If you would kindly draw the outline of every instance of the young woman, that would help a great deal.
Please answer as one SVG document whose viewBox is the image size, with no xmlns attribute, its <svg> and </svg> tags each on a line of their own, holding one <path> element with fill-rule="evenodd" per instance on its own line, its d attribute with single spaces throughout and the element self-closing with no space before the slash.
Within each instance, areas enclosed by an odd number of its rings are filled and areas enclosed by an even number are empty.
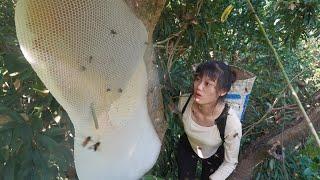
<svg viewBox="0 0 320 180">
<path fill-rule="evenodd" d="M 241 123 L 234 110 L 230 108 L 224 101 L 224 98 L 230 89 L 231 85 L 235 80 L 235 75 L 231 70 L 229 66 L 222 62 L 218 61 L 208 61 L 198 66 L 194 77 L 193 89 L 193 93 L 187 101 L 180 100 L 179 107 L 183 107 L 183 114 L 182 118 L 185 134 L 181 136 L 178 146 L 178 171 L 179 179 L 195 179 L 198 160 L 202 165 L 201 180 L 205 180 L 210 179 L 215 180 L 226 179 L 232 172 L 235 168 L 238 162 L 238 158 L 240 143 L 242 132 Z"/>
</svg>

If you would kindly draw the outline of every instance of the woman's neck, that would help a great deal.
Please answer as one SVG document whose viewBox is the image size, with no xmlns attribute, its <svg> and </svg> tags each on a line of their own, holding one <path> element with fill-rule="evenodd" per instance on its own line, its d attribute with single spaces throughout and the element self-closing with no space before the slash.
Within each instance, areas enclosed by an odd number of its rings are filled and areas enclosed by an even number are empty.
<svg viewBox="0 0 320 180">
<path fill-rule="evenodd" d="M 205 104 L 201 105 L 195 102 L 195 104 L 200 113 L 206 116 L 210 116 L 213 115 L 216 110 L 220 109 L 219 107 L 225 103 L 218 101 L 217 102 L 209 103 L 210 104 Z"/>
</svg>

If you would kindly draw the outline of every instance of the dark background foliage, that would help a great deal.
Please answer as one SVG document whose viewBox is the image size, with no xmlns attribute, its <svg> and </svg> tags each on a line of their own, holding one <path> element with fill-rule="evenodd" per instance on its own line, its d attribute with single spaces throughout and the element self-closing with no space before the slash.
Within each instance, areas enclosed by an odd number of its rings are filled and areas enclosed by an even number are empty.
<svg viewBox="0 0 320 180">
<path fill-rule="evenodd" d="M 250 143 L 259 137 L 268 134 L 273 131 L 281 131 L 289 123 L 296 119 L 299 113 L 296 109 L 282 111 L 269 115 L 266 120 L 259 124 L 255 124 L 271 106 L 277 96 L 281 97 L 275 107 L 280 107 L 294 103 L 286 87 L 284 80 L 271 51 L 268 47 L 245 1 L 194 1 L 190 0 L 180 1 L 171 0 L 167 3 L 154 33 L 154 37 L 162 79 L 164 103 L 166 105 L 176 104 L 180 95 L 191 91 L 190 87 L 192 83 L 192 68 L 196 64 L 212 58 L 224 61 L 242 68 L 254 73 L 257 77 L 249 102 L 243 125 L 243 133 L 247 133 L 242 140 L 242 150 Z M 319 90 L 319 8 L 319 1 L 252 1 L 257 13 L 263 24 L 270 39 L 280 55 L 286 71 L 306 109 L 312 106 L 312 95 Z M 165 179 L 172 178 L 177 178 L 177 166 L 175 160 L 176 153 L 175 148 L 179 138 L 183 131 L 179 123 L 179 117 L 172 111 L 171 106 L 166 106 L 166 115 L 169 125 L 165 138 L 162 151 L 157 163 L 149 173 Z M 308 163 L 297 163 L 299 156 L 308 157 L 305 153 L 298 155 L 298 151 L 287 153 L 296 161 L 288 161 L 285 168 L 279 163 L 281 168 L 277 173 L 271 166 L 259 167 L 261 172 L 255 174 L 256 178 L 269 178 L 282 179 L 293 177 L 308 178 L 312 177 L 298 172 L 304 172 L 306 168 L 310 168 Z M 225 22 L 221 22 L 220 18 L 225 8 L 232 4 L 234 8 Z M 317 159 L 313 159 L 318 165 L 313 170 L 313 178 L 319 178 L 319 164 Z M 268 165 L 269 160 L 279 162 L 273 158 L 269 157 L 265 160 Z M 256 127 L 251 131 L 246 131 L 252 124 Z"/>
<path fill-rule="evenodd" d="M 1 86 L 0 99 L 0 179 L 55 179 L 58 177 L 66 177 L 68 169 L 73 166 L 73 157 L 72 153 L 73 145 L 73 140 L 70 135 L 73 133 L 73 126 L 64 110 L 49 92 L 37 76 L 20 51 L 18 42 L 16 37 L 14 19 L 14 1 L 5 0 L 0 2 L 0 81 Z"/>
</svg>

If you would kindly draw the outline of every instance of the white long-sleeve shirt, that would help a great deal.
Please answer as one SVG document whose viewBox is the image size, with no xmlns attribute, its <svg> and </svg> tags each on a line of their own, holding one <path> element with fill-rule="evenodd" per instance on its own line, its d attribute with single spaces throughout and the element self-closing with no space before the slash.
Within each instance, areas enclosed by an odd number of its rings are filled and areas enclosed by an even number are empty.
<svg viewBox="0 0 320 180">
<path fill-rule="evenodd" d="M 205 159 L 210 157 L 215 154 L 222 142 L 219 131 L 217 125 L 209 127 L 202 126 L 196 123 L 193 119 L 191 108 L 193 103 L 193 97 L 191 97 L 190 101 L 187 106 L 182 118 L 185 131 L 192 148 L 197 155 L 201 158 Z M 223 162 L 215 172 L 208 177 L 213 180 L 222 180 L 227 178 L 233 171 L 238 163 L 238 159 L 240 144 L 242 133 L 241 123 L 238 117 L 236 112 L 231 107 L 228 112 L 225 130 L 224 154 L 224 158 Z M 184 97 L 180 99 L 179 105 L 180 111 L 186 102 L 188 97 Z"/>
</svg>

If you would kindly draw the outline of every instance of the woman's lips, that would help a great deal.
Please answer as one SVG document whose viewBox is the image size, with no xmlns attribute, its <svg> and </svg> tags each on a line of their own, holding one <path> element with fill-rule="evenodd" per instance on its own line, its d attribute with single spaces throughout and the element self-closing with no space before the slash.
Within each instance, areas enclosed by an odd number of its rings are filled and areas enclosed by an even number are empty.
<svg viewBox="0 0 320 180">
<path fill-rule="evenodd" d="M 196 102 L 199 102 L 201 98 L 201 95 L 197 93 L 196 92 L 194 99 Z"/>
<path fill-rule="evenodd" d="M 195 95 L 196 98 L 200 98 L 201 96 L 201 94 L 197 93 Z"/>
</svg>

